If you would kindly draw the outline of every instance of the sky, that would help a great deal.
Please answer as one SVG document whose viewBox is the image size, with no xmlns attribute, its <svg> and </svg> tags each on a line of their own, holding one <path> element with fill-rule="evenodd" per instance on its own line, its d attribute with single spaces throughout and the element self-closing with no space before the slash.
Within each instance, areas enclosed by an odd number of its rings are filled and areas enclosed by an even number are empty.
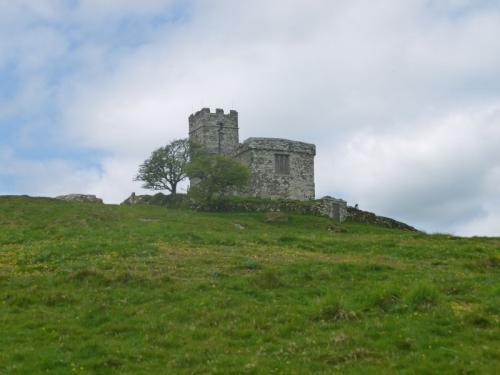
<svg viewBox="0 0 500 375">
<path fill-rule="evenodd" d="M 204 107 L 238 110 L 241 140 L 252 136 L 285 138 L 313 143 L 317 146 L 316 169 L 316 195 L 341 198 L 364 209 L 400 220 L 426 231 L 464 235 L 500 235 L 500 0 L 57 0 L 0 0 L 0 195 L 15 194 L 46 196 L 74 193 L 96 194 L 107 203 L 120 203 L 133 192 L 144 193 L 139 182 L 133 181 L 138 167 L 153 150 L 188 134 L 188 115 Z"/>
</svg>

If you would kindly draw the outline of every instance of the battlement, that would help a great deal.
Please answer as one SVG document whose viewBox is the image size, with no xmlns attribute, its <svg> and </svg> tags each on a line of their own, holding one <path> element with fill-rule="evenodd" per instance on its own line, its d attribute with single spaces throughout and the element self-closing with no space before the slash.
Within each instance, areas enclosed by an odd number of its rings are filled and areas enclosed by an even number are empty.
<svg viewBox="0 0 500 375">
<path fill-rule="evenodd" d="M 259 138 L 253 137 L 248 139 L 243 142 L 240 147 L 239 152 L 243 152 L 249 149 L 254 149 L 272 151 L 288 152 L 292 152 L 306 154 L 314 156 L 316 155 L 316 148 L 314 144 L 312 144 L 296 141 L 286 139 L 274 138 Z"/>
<path fill-rule="evenodd" d="M 238 113 L 234 109 L 225 114 L 223 109 L 217 108 L 215 112 L 211 112 L 210 108 L 204 108 L 189 116 L 189 135 L 191 140 L 204 146 L 209 152 L 227 155 L 232 155 L 239 144 Z"/>
<path fill-rule="evenodd" d="M 217 108 L 215 112 L 211 112 L 210 108 L 202 108 L 202 109 L 189 116 L 189 122 L 190 126 L 200 122 L 210 120 L 214 120 L 225 123 L 225 122 L 236 123 L 237 127 L 238 117 L 238 112 L 234 110 L 230 110 L 228 114 L 225 114 L 223 109 Z"/>
</svg>

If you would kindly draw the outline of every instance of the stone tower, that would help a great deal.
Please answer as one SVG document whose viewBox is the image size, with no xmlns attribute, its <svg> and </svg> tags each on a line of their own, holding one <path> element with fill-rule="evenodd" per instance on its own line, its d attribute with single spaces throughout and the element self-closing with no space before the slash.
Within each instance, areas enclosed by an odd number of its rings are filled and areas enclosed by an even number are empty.
<svg viewBox="0 0 500 375">
<path fill-rule="evenodd" d="M 216 109 L 215 113 L 211 113 L 209 108 L 204 108 L 189 117 L 189 139 L 194 142 L 203 146 L 209 153 L 226 155 L 227 156 L 233 156 L 239 146 L 238 112 L 232 110 L 226 115 L 222 109 Z"/>
</svg>

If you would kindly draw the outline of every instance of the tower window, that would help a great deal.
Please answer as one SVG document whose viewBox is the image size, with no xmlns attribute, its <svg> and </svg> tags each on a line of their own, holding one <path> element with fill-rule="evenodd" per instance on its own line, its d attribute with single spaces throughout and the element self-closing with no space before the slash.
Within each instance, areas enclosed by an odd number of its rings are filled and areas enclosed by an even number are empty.
<svg viewBox="0 0 500 375">
<path fill-rule="evenodd" d="M 289 155 L 279 154 L 275 154 L 275 172 L 278 174 L 290 175 L 290 172 Z"/>
</svg>

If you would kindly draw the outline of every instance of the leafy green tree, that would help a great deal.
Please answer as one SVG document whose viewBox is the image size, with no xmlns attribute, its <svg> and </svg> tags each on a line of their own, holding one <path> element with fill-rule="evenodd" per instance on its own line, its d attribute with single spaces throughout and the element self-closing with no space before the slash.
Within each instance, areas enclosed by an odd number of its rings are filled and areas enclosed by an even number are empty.
<svg viewBox="0 0 500 375">
<path fill-rule="evenodd" d="M 159 148 L 152 152 L 151 156 L 140 165 L 138 173 L 134 180 L 139 181 L 143 181 L 143 188 L 154 190 L 168 190 L 172 195 L 176 194 L 178 184 L 187 177 L 186 167 L 190 160 L 190 142 L 186 139 L 179 139 L 173 141 L 165 146 Z"/>
<path fill-rule="evenodd" d="M 187 167 L 187 172 L 191 182 L 191 186 L 188 195 L 196 202 L 202 206 L 210 208 L 217 204 L 228 194 L 243 188 L 247 185 L 250 179 L 250 172 L 248 168 L 239 162 L 227 157 L 219 155 L 206 155 L 195 158 Z"/>
</svg>

